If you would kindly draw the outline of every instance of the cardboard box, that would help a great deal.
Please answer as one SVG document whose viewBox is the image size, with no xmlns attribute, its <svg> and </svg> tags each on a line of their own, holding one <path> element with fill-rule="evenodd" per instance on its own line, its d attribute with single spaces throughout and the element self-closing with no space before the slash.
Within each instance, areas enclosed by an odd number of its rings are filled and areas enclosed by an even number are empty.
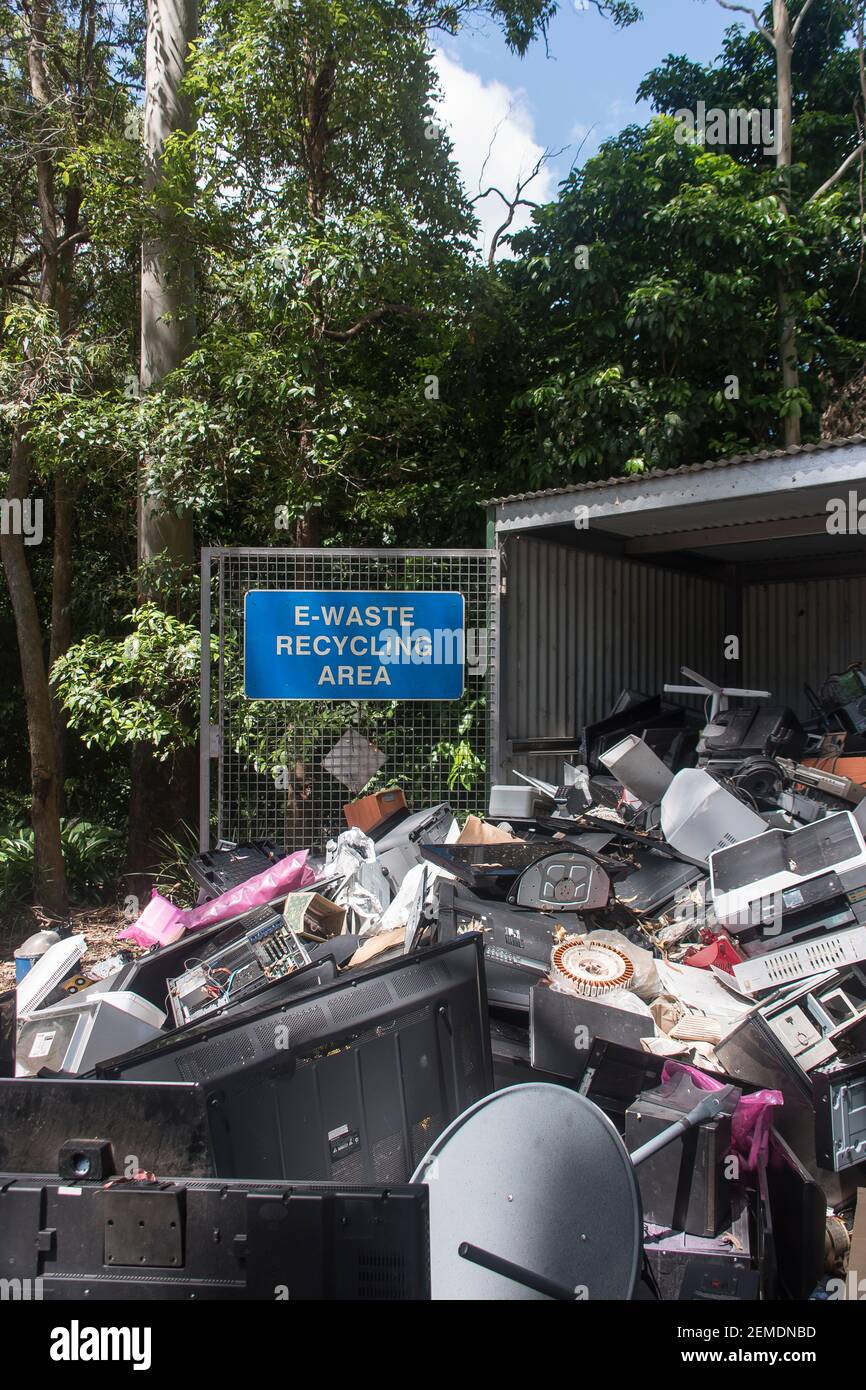
<svg viewBox="0 0 866 1390">
<path fill-rule="evenodd" d="M 474 844 L 472 845 L 511 843 L 519 841 L 519 837 L 509 831 L 504 830 L 485 821 L 474 815 L 469 815 L 457 840 L 457 844 Z"/>
<path fill-rule="evenodd" d="M 320 942 L 328 940 L 346 931 L 346 909 L 315 892 L 296 892 L 289 895 L 286 901 L 283 916 L 288 926 L 300 937 Z"/>
<path fill-rule="evenodd" d="M 351 828 L 357 827 L 366 833 L 398 811 L 408 809 L 404 793 L 398 786 L 384 789 L 344 805 L 343 810 L 347 825 Z"/>
</svg>

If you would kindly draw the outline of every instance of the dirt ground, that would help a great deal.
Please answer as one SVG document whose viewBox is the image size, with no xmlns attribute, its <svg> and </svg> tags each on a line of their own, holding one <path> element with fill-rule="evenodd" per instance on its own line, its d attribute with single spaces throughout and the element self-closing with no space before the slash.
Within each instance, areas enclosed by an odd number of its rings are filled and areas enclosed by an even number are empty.
<svg viewBox="0 0 866 1390">
<path fill-rule="evenodd" d="M 100 908 L 85 908 L 71 912 L 71 921 L 74 933 L 85 935 L 88 950 L 77 968 L 86 974 L 87 968 L 124 949 L 138 955 L 140 950 L 129 942 L 117 942 L 116 933 L 127 925 L 118 906 L 108 906 Z M 33 933 L 52 925 L 36 907 L 0 919 L 0 993 L 14 986 L 15 976 L 13 951 Z"/>
</svg>

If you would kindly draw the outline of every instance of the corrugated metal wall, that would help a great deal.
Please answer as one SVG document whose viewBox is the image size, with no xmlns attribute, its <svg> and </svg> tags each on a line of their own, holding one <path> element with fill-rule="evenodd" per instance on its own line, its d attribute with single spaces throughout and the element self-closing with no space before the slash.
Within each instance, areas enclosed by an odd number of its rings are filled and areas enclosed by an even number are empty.
<svg viewBox="0 0 866 1390">
<path fill-rule="evenodd" d="M 745 685 L 770 690 L 776 703 L 789 705 L 802 715 L 809 713 L 810 706 L 803 692 L 804 680 L 816 690 L 831 672 L 843 670 L 850 662 L 866 658 L 866 577 L 748 585 L 743 591 L 743 677 Z"/>
<path fill-rule="evenodd" d="M 665 682 L 677 682 L 683 664 L 719 681 L 724 669 L 725 591 L 720 583 L 611 556 L 592 554 L 519 535 L 507 542 L 505 564 L 507 586 L 503 616 L 502 740 L 549 736 L 576 736 L 587 722 L 603 716 L 623 688 L 659 692 Z M 509 766 L 551 780 L 559 780 L 561 760 L 519 756 Z"/>
</svg>

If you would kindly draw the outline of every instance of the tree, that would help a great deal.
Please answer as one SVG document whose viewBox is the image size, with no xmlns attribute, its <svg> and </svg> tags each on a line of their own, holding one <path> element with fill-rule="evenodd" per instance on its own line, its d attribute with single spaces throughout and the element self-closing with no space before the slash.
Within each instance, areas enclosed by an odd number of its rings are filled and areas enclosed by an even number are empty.
<svg viewBox="0 0 866 1390">
<path fill-rule="evenodd" d="M 75 258 L 88 235 L 81 219 L 81 188 L 75 179 L 60 178 L 60 155 L 84 137 L 93 113 L 91 95 L 105 75 L 97 40 L 96 0 L 58 7 L 50 0 L 35 0 L 13 13 L 7 53 L 12 76 L 8 84 L 16 99 L 18 132 L 25 143 L 13 151 L 18 196 L 10 227 L 10 255 L 1 281 L 7 304 L 24 301 L 39 305 L 38 333 L 23 335 L 10 449 L 6 501 L 12 509 L 24 506 L 33 480 L 33 453 L 27 414 L 53 375 L 54 353 L 40 362 L 33 339 L 53 340 L 59 355 L 73 331 Z M 69 647 L 74 504 L 62 466 L 54 470 L 54 559 L 50 649 L 45 651 L 42 623 L 23 537 L 13 529 L 1 539 L 3 563 L 14 614 L 29 735 L 31 774 L 31 810 L 36 856 L 37 886 L 46 910 L 61 917 L 67 913 L 68 897 L 60 838 L 60 813 L 63 791 L 63 719 L 58 706 L 52 700 L 48 680 L 49 663 Z M 36 199 L 38 225 L 22 219 L 24 188 Z"/>
<path fill-rule="evenodd" d="M 846 93 L 850 110 L 842 132 L 844 145 L 854 142 L 819 185 L 804 195 L 806 203 L 825 197 L 866 152 L 863 136 L 863 103 L 866 93 L 863 71 L 863 0 L 802 0 L 795 10 L 788 0 L 772 0 L 761 12 L 730 0 L 717 0 L 724 9 L 752 17 L 757 45 L 764 45 L 772 56 L 775 84 L 775 163 L 779 176 L 776 195 L 785 217 L 796 218 L 797 202 L 793 176 L 795 108 L 804 116 L 809 112 L 808 87 L 821 87 L 822 70 L 814 63 L 818 52 L 826 59 L 837 56 L 844 36 L 855 33 L 859 84 L 854 80 Z M 800 442 L 799 378 L 797 338 L 797 289 L 786 267 L 779 266 L 777 284 L 779 365 L 783 389 L 784 443 L 794 446 Z M 719 70 L 689 65 L 685 59 L 668 59 L 662 70 L 650 75 L 641 86 L 640 95 L 658 95 L 679 72 L 691 94 L 710 95 L 713 107 L 719 88 Z M 749 96 L 757 96 L 755 86 L 743 81 L 746 75 L 739 59 L 746 51 L 754 63 L 753 75 L 761 83 L 763 63 L 754 43 L 745 46 L 735 30 L 726 36 L 726 59 L 734 58 L 733 72 L 728 67 L 727 78 L 735 74 L 740 84 L 739 96 L 747 86 Z M 662 99 L 656 109 L 672 110 Z M 801 48 L 805 49 L 803 64 L 797 62 Z M 730 91 L 732 83 L 723 80 L 721 85 Z M 747 110 L 763 103 L 752 100 Z M 850 78 L 854 78 L 854 66 L 849 63 Z"/>
<path fill-rule="evenodd" d="M 192 108 L 184 86 L 191 47 L 198 30 L 198 0 L 147 0 L 143 137 L 145 208 L 150 220 L 142 245 L 140 389 L 143 395 L 155 391 L 187 358 L 196 335 L 195 270 L 188 242 L 194 183 L 192 177 L 176 183 L 170 172 L 172 142 L 192 131 Z M 139 895 L 146 891 L 158 852 L 158 835 L 175 833 L 182 823 L 192 821 L 195 802 L 195 751 L 178 749 L 170 763 L 162 762 L 144 741 L 133 748 L 127 867 L 128 888 Z M 189 509 L 177 507 L 173 497 L 152 491 L 148 461 L 143 459 L 139 468 L 138 529 L 139 597 L 142 603 L 161 600 L 154 574 L 175 570 L 178 584 L 191 578 L 195 555 L 193 514 Z"/>
<path fill-rule="evenodd" d="M 518 395 L 508 426 L 509 474 L 523 473 L 523 487 L 681 463 L 762 446 L 778 437 L 781 404 L 776 353 L 776 286 L 779 269 L 787 267 L 802 287 L 798 304 L 803 354 L 814 399 L 799 388 L 809 427 L 818 434 L 822 374 L 838 372 L 862 355 L 866 320 L 860 315 L 860 340 L 852 342 L 845 331 L 856 272 L 857 226 L 822 200 L 803 209 L 794 227 L 775 197 L 775 172 L 679 139 L 676 119 L 662 116 L 644 130 L 630 128 L 565 181 L 558 200 L 536 213 L 533 227 L 512 238 L 519 260 L 500 269 L 515 290 L 529 387 Z"/>
</svg>

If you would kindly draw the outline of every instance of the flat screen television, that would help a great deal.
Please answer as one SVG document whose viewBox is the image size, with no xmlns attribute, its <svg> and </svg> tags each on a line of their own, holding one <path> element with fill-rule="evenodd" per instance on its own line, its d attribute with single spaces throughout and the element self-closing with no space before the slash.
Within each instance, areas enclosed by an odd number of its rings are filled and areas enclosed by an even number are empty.
<svg viewBox="0 0 866 1390">
<path fill-rule="evenodd" d="M 96 1068 L 98 1077 L 117 1080 L 195 1082 L 205 1091 L 216 1175 L 226 1178 L 320 1180 L 349 1184 L 405 1182 L 447 1123 L 492 1089 L 493 1077 L 481 941 L 474 935 L 416 955 L 400 956 L 297 998 L 258 1007 L 250 1000 L 244 1008 L 174 1033 Z"/>
<path fill-rule="evenodd" d="M 113 1185 L 59 1182 L 56 1176 L 0 1173 L 0 1243 L 6 1284 L 30 1286 L 30 1297 L 47 1301 L 128 1301 L 255 1300 L 269 1302 L 422 1300 L 430 1298 L 428 1207 L 427 1185 L 341 1188 L 310 1184 L 171 1179 Z M 45 1222 L 50 1219 L 51 1240 L 46 1239 Z"/>
</svg>

